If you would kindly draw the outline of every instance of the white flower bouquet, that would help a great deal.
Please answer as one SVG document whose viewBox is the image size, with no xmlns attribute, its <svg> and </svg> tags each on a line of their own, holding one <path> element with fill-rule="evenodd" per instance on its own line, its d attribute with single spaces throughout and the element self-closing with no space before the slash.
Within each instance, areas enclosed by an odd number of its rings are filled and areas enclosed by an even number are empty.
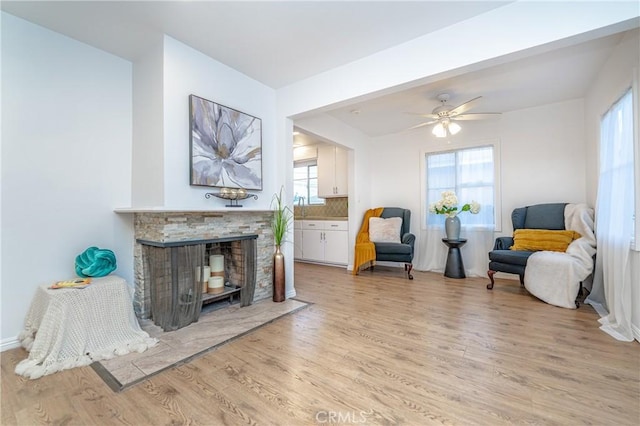
<svg viewBox="0 0 640 426">
<path fill-rule="evenodd" d="M 454 191 L 444 191 L 442 194 L 441 199 L 435 203 L 430 204 L 429 209 L 430 213 L 443 214 L 450 218 L 455 217 L 458 213 L 468 211 L 473 214 L 477 214 L 480 210 L 480 204 L 472 200 L 471 203 L 464 204 L 461 209 L 458 209 L 458 199 Z"/>
</svg>

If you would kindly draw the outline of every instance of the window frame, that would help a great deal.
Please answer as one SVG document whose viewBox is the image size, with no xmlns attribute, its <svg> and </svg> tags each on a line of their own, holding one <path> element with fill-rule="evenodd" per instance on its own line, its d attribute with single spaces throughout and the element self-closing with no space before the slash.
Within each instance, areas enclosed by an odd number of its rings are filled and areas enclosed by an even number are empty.
<svg viewBox="0 0 640 426">
<path fill-rule="evenodd" d="M 313 158 L 311 159 L 307 159 L 295 161 L 293 167 L 295 176 L 295 168 L 307 167 L 306 188 L 306 194 L 304 197 L 304 205 L 319 206 L 326 204 L 326 200 L 322 198 L 318 197 L 321 202 L 315 202 L 311 203 L 311 198 L 309 193 L 310 189 L 309 183 L 311 178 L 309 177 L 308 168 L 314 166 L 317 168 L 317 158 Z M 293 179 L 295 188 L 295 181 L 301 181 L 301 179 Z M 316 181 L 317 182 L 318 178 L 316 175 Z"/>
<path fill-rule="evenodd" d="M 501 153 L 501 143 L 500 139 L 487 139 L 463 143 L 447 144 L 446 146 L 434 147 L 425 150 L 421 150 L 420 154 L 421 188 L 421 230 L 426 230 L 429 225 L 427 223 L 427 217 L 429 213 L 427 201 L 428 186 L 427 183 L 427 155 L 434 154 L 440 154 L 448 152 L 456 152 L 462 150 L 492 146 L 493 150 L 494 176 L 494 232 L 501 232 L 502 228 L 501 187 L 501 169 L 500 165 Z"/>
</svg>

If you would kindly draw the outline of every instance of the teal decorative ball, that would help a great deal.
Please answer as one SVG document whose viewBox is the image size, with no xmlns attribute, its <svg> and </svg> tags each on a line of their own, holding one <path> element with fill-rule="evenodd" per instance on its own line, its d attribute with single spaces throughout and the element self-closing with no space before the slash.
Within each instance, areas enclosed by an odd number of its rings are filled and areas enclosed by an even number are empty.
<svg viewBox="0 0 640 426">
<path fill-rule="evenodd" d="M 90 247 L 75 258 L 75 266 L 76 274 L 81 277 L 102 277 L 107 275 L 114 271 L 117 267 L 115 254 L 110 249 L 101 249 L 97 247 Z"/>
</svg>

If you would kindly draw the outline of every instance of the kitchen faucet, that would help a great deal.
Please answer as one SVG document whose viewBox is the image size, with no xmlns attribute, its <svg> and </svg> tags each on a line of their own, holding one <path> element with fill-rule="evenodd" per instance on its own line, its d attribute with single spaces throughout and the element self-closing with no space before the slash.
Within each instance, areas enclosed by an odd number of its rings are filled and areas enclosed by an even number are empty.
<svg viewBox="0 0 640 426">
<path fill-rule="evenodd" d="M 301 205 L 302 215 L 303 219 L 305 216 L 305 198 L 303 197 L 299 197 L 298 199 L 298 203 L 297 203 L 300 208 Z"/>
</svg>

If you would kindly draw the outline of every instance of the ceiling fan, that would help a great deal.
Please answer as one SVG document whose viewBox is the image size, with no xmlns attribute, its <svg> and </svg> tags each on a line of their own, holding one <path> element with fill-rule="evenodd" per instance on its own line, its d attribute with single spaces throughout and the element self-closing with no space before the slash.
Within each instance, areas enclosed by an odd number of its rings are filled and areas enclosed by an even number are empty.
<svg viewBox="0 0 640 426">
<path fill-rule="evenodd" d="M 477 120 L 494 118 L 500 115 L 500 113 L 468 113 L 466 112 L 474 106 L 481 97 L 479 96 L 453 108 L 446 103 L 450 98 L 449 94 L 444 93 L 438 95 L 437 98 L 442 104 L 435 108 L 431 114 L 424 114 L 418 113 L 419 116 L 432 119 L 428 121 L 409 128 L 414 129 L 437 123 L 433 128 L 432 132 L 436 137 L 443 138 L 448 136 L 457 134 L 461 129 L 460 125 L 454 121 Z"/>
</svg>

